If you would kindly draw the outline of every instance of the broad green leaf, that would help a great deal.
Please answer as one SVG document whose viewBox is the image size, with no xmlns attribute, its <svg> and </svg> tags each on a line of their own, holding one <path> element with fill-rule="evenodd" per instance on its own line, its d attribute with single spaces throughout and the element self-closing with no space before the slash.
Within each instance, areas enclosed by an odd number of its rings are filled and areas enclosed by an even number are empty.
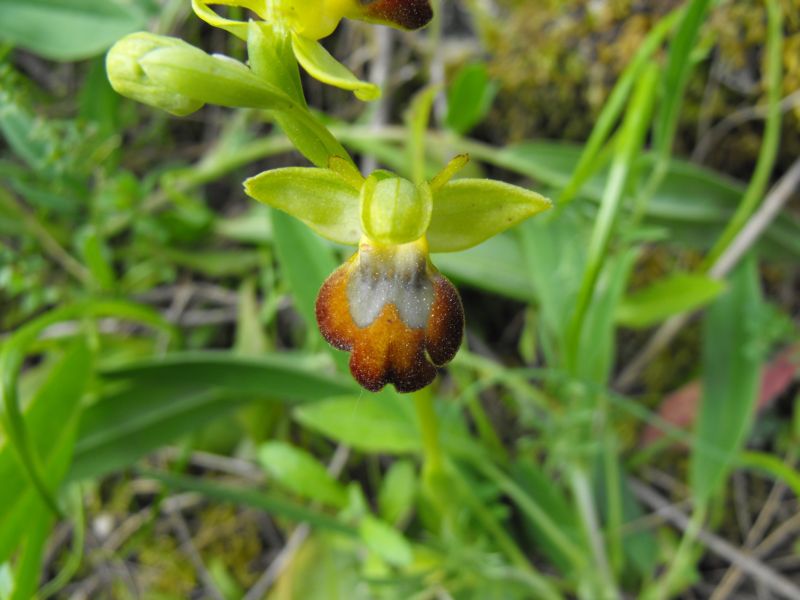
<svg viewBox="0 0 800 600">
<path fill-rule="evenodd" d="M 408 403 L 404 404 L 402 400 L 388 393 L 360 397 L 340 397 L 309 404 L 295 408 L 294 416 L 301 424 L 326 436 L 365 452 L 403 453 L 417 451 L 421 444 L 418 430 Z"/>
<path fill-rule="evenodd" d="M 327 472 L 326 468 L 307 452 L 285 443 L 274 441 L 262 445 L 258 454 L 259 462 L 267 473 L 281 485 L 290 491 L 305 498 L 338 508 L 343 508 L 347 503 L 347 493 L 343 485 L 337 481 Z"/>
<path fill-rule="evenodd" d="M 763 354 L 759 334 L 759 316 L 762 306 L 755 258 L 751 256 L 730 276 L 730 288 L 709 307 L 703 324 L 702 381 L 703 389 L 699 415 L 695 430 L 695 443 L 690 466 L 690 482 L 696 500 L 702 507 L 722 484 L 746 437 L 754 417 L 754 408 L 757 397 Z"/>
<path fill-rule="evenodd" d="M 318 42 L 312 39 L 293 34 L 292 43 L 295 55 L 298 61 L 311 76 L 324 83 L 346 90 L 353 91 L 357 98 L 364 101 L 372 101 L 380 98 L 381 92 L 380 88 L 372 83 L 361 81 L 343 65 L 339 62 Z"/>
<path fill-rule="evenodd" d="M 146 16 L 135 3 L 111 0 L 0 0 L 0 39 L 22 47 L 46 58 L 61 61 L 72 61 L 84 59 L 101 53 L 122 36 L 145 26 Z"/>
<path fill-rule="evenodd" d="M 315 312 L 315 303 L 318 292 L 324 281 L 338 266 L 330 247 L 295 219 L 280 211 L 272 211 L 273 237 L 281 267 L 293 291 L 298 310 L 305 319 L 308 325 L 313 327 L 316 321 Z"/>
<path fill-rule="evenodd" d="M 575 210 L 567 208 L 552 215 L 546 215 L 541 219 L 527 221 L 519 227 L 523 262 L 520 275 L 532 288 L 529 298 L 535 300 L 541 315 L 540 337 L 543 343 L 543 348 L 551 363 L 556 364 L 564 349 L 567 324 L 577 293 L 586 258 L 585 245 L 575 241 L 588 238 L 588 225 Z"/>
<path fill-rule="evenodd" d="M 676 273 L 626 297 L 617 305 L 616 320 L 620 325 L 636 328 L 649 327 L 680 313 L 701 308 L 716 298 L 725 288 L 724 283 L 706 275 L 687 273 Z"/>
<path fill-rule="evenodd" d="M 289 214 L 305 223 L 321 236 L 338 243 L 356 245 L 361 237 L 359 194 L 348 183 L 343 177 L 328 169 L 289 167 L 267 171 L 246 180 L 244 185 L 246 193 L 258 201 Z"/>
<path fill-rule="evenodd" d="M 413 503 L 417 489 L 417 478 L 413 464 L 409 461 L 400 459 L 394 462 L 384 476 L 378 494 L 378 504 L 380 516 L 389 523 L 395 524 L 405 519 L 413 507 Z"/>
<path fill-rule="evenodd" d="M 523 188 L 502 182 L 483 179 L 463 179 L 450 182 L 434 193 L 432 218 L 427 234 L 431 252 L 452 252 L 466 249 L 476 245 L 529 217 L 550 208 L 551 202 L 541 195 Z"/>
<path fill-rule="evenodd" d="M 490 81 L 487 66 L 483 63 L 472 63 L 464 66 L 457 73 L 447 94 L 447 114 L 445 120 L 446 126 L 460 134 L 465 134 L 484 119 L 490 108 L 498 87 Z"/>
<path fill-rule="evenodd" d="M 132 363 L 106 372 L 106 378 L 113 384 L 104 396 L 84 412 L 70 478 L 74 480 L 98 475 L 126 466 L 159 447 L 195 431 L 249 401 L 258 400 L 273 402 L 313 400 L 343 393 L 355 387 L 350 380 L 322 374 L 316 363 L 286 355 L 268 355 L 257 358 L 249 358 L 227 353 L 207 353 L 171 354 L 163 358 Z"/>
<path fill-rule="evenodd" d="M 72 455 L 80 403 L 89 374 L 91 356 L 85 345 L 77 343 L 50 371 L 45 381 L 36 392 L 23 416 L 33 449 L 44 467 L 45 483 L 51 492 L 57 490 L 64 476 Z M 9 438 L 0 439 L 0 480 L 3 484 L 0 488 L 0 563 L 6 560 L 27 529 L 26 514 L 42 504 L 36 492 L 29 484 L 28 479 L 16 457 Z"/>
<path fill-rule="evenodd" d="M 516 237 L 508 232 L 489 239 L 477 246 L 462 252 L 439 254 L 432 257 L 433 263 L 449 277 L 457 281 L 523 301 L 532 299 L 533 290 L 526 275 L 524 257 Z"/>
<path fill-rule="evenodd" d="M 400 567 L 407 566 L 413 559 L 411 545 L 407 539 L 390 525 L 367 513 L 359 524 L 359 533 L 366 546 L 373 552 L 392 565 Z"/>
</svg>

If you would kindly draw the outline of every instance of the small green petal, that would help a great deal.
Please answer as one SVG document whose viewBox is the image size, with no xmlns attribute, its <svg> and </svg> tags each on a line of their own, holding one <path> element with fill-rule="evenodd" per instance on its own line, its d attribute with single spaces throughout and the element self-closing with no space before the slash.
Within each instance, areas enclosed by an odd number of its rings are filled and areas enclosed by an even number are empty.
<svg viewBox="0 0 800 600">
<path fill-rule="evenodd" d="M 433 194 L 433 208 L 431 222 L 427 234 L 431 252 L 450 252 L 463 250 L 472 247 L 530 217 L 551 207 L 551 201 L 536 193 L 523 188 L 502 182 L 480 179 L 463 179 L 448 183 Z"/>
<path fill-rule="evenodd" d="M 330 55 L 326 49 L 316 41 L 294 34 L 292 38 L 293 49 L 297 60 L 310 75 L 321 82 L 343 89 L 353 91 L 357 98 L 364 101 L 370 101 L 377 100 L 381 94 L 380 87 L 360 80 L 343 65 Z"/>
<path fill-rule="evenodd" d="M 468 154 L 460 154 L 451 159 L 448 163 L 430 182 L 430 188 L 435 193 L 446 184 L 461 170 L 466 166 L 470 159 Z"/>
<path fill-rule="evenodd" d="M 248 33 L 248 26 L 246 22 L 227 19 L 220 16 L 212 9 L 208 5 L 210 4 L 240 6 L 249 9 L 264 17 L 262 8 L 265 2 L 256 0 L 215 0 L 211 3 L 204 0 L 192 0 L 192 7 L 196 15 L 201 19 L 211 25 L 225 30 L 239 38 L 246 41 Z"/>
<path fill-rule="evenodd" d="M 261 202 L 283 211 L 299 219 L 320 235 L 332 241 L 348 245 L 357 245 L 362 235 L 359 216 L 359 195 L 343 177 L 328 169 L 292 167 L 267 171 L 245 181 L 245 190 L 248 195 Z"/>
</svg>

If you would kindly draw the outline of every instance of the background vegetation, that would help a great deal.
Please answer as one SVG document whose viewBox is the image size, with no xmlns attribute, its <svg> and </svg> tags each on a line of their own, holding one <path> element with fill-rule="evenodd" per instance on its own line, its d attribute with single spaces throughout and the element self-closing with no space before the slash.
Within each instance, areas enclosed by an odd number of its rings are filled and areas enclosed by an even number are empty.
<svg viewBox="0 0 800 600">
<path fill-rule="evenodd" d="M 439 85 L 427 138 L 426 168 L 433 175 L 455 154 L 469 152 L 472 171 L 530 186 L 554 199 L 555 209 L 465 253 L 434 256 L 434 261 L 461 289 L 467 317 L 466 345 L 432 388 L 438 431 L 421 433 L 413 401 L 390 390 L 374 395 L 360 391 L 316 331 L 312 306 L 320 283 L 347 255 L 293 220 L 245 198 L 240 181 L 268 167 L 304 164 L 266 114 L 208 107 L 183 120 L 119 98 L 106 81 L 102 53 L 123 34 L 140 29 L 181 36 L 207 50 L 243 58 L 244 47 L 194 18 L 186 0 L 0 0 L 0 310 L 2 399 L 0 445 L 0 598 L 477 598 L 655 598 L 800 597 L 798 531 L 800 417 L 796 408 L 799 217 L 791 202 L 800 180 L 797 152 L 800 81 L 800 10 L 793 1 L 438 2 L 433 26 L 412 35 L 347 22 L 327 43 L 331 51 L 385 89 L 383 101 L 365 106 L 346 93 L 306 80 L 308 99 L 367 172 L 379 164 L 409 176 L 413 164 L 406 141 L 425 124 L 407 107 Z"/>
</svg>

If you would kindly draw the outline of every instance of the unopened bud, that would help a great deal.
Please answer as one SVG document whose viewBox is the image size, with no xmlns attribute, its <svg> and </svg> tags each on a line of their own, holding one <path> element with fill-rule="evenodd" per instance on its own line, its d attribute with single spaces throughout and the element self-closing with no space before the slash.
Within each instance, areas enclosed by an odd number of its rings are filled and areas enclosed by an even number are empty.
<svg viewBox="0 0 800 600">
<path fill-rule="evenodd" d="M 123 95 L 138 101 L 164 110 L 178 116 L 184 116 L 194 112 L 203 106 L 203 102 L 187 97 L 152 80 L 147 74 L 140 63 L 148 54 L 166 48 L 192 48 L 189 44 L 177 38 L 156 35 L 144 32 L 139 32 L 124 37 L 111 48 L 106 57 L 106 67 L 109 80 L 114 90 Z"/>
</svg>

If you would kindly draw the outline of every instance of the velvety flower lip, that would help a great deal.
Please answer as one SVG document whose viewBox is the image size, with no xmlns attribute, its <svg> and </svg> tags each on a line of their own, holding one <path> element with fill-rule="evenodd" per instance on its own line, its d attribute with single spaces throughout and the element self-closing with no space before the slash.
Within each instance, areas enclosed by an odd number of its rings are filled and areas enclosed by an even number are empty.
<svg viewBox="0 0 800 600">
<path fill-rule="evenodd" d="M 460 346 L 463 334 L 464 316 L 460 298 L 454 286 L 431 265 L 424 240 L 398 246 L 380 246 L 367 241 L 362 242 L 357 253 L 326 280 L 319 293 L 316 305 L 317 321 L 323 337 L 334 347 L 351 352 L 350 371 L 358 383 L 370 391 L 377 391 L 392 383 L 399 392 L 412 392 L 429 385 L 435 378 L 437 369 L 451 360 Z"/>
<path fill-rule="evenodd" d="M 429 0 L 361 0 L 363 19 L 394 25 L 406 29 L 413 30 L 418 29 L 428 24 L 433 16 L 433 11 Z"/>
</svg>

